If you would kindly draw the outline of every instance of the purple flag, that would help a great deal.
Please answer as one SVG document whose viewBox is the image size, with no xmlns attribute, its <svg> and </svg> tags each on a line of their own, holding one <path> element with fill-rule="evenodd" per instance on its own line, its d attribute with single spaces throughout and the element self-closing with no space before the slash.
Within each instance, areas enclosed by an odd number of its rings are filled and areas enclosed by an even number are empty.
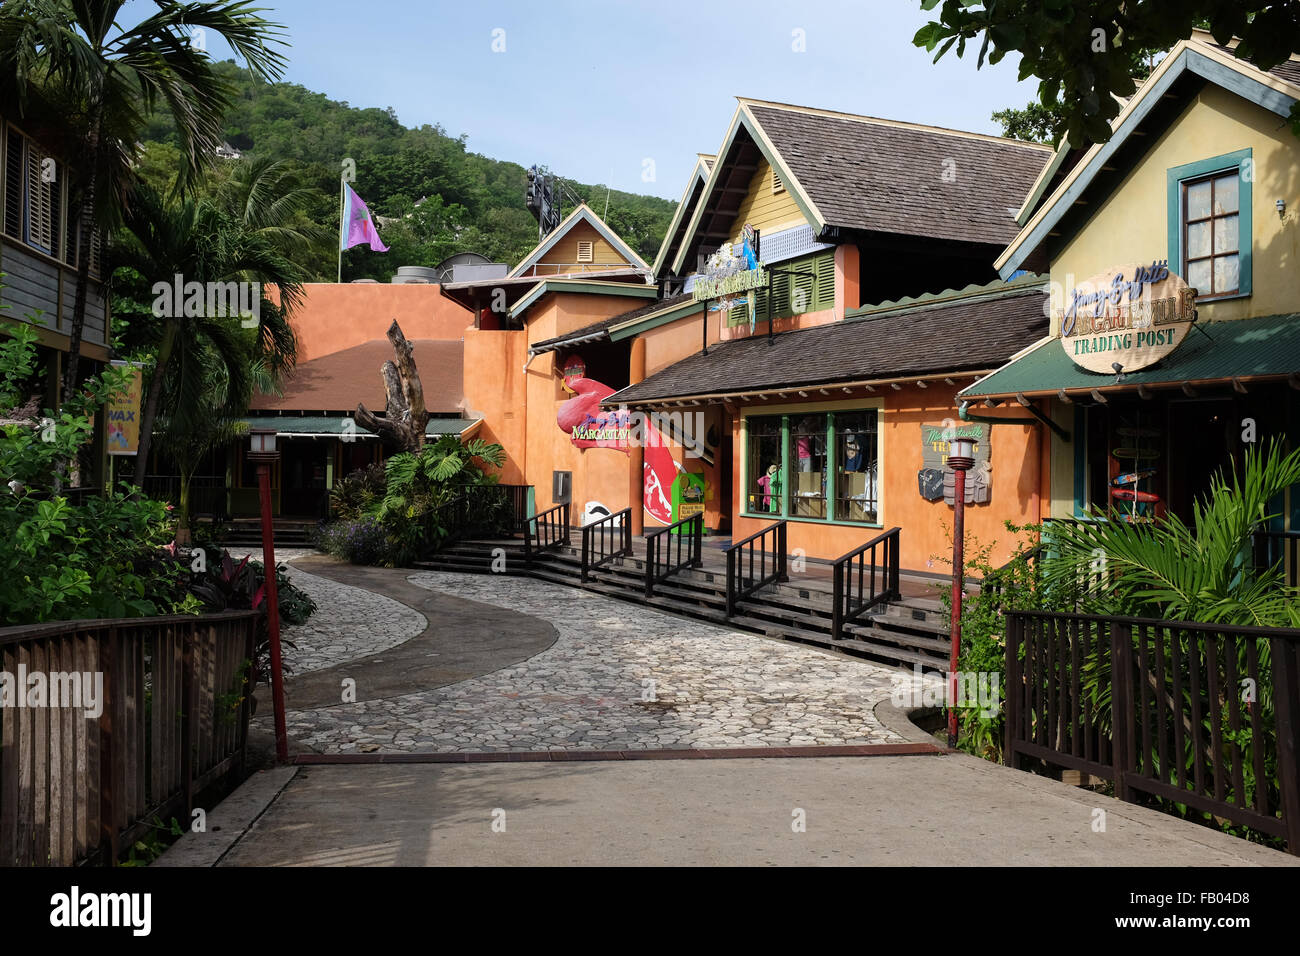
<svg viewBox="0 0 1300 956">
<path fill-rule="evenodd" d="M 341 250 L 345 250 L 359 244 L 368 244 L 372 251 L 387 252 L 388 248 L 380 239 L 368 207 L 349 185 L 344 184 L 344 198 L 341 233 Z"/>
</svg>

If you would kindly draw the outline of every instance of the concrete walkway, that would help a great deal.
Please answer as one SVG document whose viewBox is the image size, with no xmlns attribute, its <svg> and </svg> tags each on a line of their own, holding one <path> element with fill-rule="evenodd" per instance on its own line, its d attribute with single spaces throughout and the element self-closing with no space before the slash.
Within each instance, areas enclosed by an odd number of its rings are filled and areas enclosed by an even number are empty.
<svg viewBox="0 0 1300 956">
<path fill-rule="evenodd" d="M 712 712 L 760 695 L 764 705 L 823 727 L 843 718 L 864 741 L 933 741 L 888 704 L 889 669 L 806 648 L 734 633 L 666 615 L 670 629 L 623 604 L 617 617 L 589 594 L 538 582 L 438 575 L 407 578 L 408 572 L 352 567 L 307 557 L 295 564 L 322 577 L 383 595 L 423 614 L 431 623 L 418 637 L 382 652 L 297 677 L 290 684 L 292 730 L 309 714 L 328 713 L 309 749 L 354 754 L 365 707 L 378 705 L 429 716 L 436 726 L 427 745 L 401 733 L 410 721 L 393 720 L 383 749 L 448 754 L 436 737 L 455 716 L 481 751 L 496 751 L 503 763 L 276 767 L 256 774 L 209 815 L 209 833 L 187 834 L 154 865 L 1021 865 L 1170 866 L 1299 865 L 1299 859 L 1162 814 L 963 755 L 631 760 L 542 763 L 507 762 L 515 749 L 550 749 L 558 730 L 544 719 L 558 707 L 600 720 L 603 713 L 624 717 L 643 684 L 645 655 L 665 642 L 672 653 L 653 658 L 675 690 Z M 615 701 L 573 690 L 612 679 L 622 682 Z M 358 676 L 358 703 L 334 704 L 343 675 Z M 573 742 L 568 749 L 618 748 L 620 738 L 585 735 Z M 722 737 L 685 736 L 694 747 L 740 745 L 721 723 Z M 523 736 L 501 738 L 510 721 L 540 716 Z M 544 683 L 534 695 L 525 682 L 530 669 Z M 636 613 L 635 629 L 595 625 L 624 621 Z M 775 671 L 744 672 L 755 661 Z M 520 710 L 520 696 L 542 709 Z"/>
<path fill-rule="evenodd" d="M 321 767 L 301 767 L 242 838 L 230 845 L 230 824 L 220 853 L 205 849 L 198 835 L 188 835 L 159 861 L 169 865 L 275 866 L 296 865 L 856 865 L 1221 866 L 1300 864 L 1299 859 L 1176 819 L 962 755 L 924 757 L 793 758 L 580 763 Z M 1093 830 L 1104 818 L 1104 833 Z"/>
</svg>

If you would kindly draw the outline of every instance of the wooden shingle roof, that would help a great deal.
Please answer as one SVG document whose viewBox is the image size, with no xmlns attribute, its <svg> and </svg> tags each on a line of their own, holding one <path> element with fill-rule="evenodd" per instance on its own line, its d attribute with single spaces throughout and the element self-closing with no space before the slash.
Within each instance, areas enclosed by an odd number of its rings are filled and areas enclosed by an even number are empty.
<svg viewBox="0 0 1300 956">
<path fill-rule="evenodd" d="M 710 347 L 707 354 L 696 353 L 609 397 L 602 405 L 637 404 L 673 399 L 733 395 L 766 389 L 787 390 L 798 387 L 873 381 L 927 374 L 989 370 L 1005 364 L 1012 356 L 1041 339 L 1049 331 L 1042 283 L 1012 286 L 1004 292 L 982 295 L 957 294 L 935 298 L 922 305 L 908 305 L 849 320 L 773 336 L 752 336 Z"/>
<path fill-rule="evenodd" d="M 858 230 L 1003 245 L 1018 233 L 1015 215 L 1025 196 L 1052 155 L 1051 148 L 996 137 L 840 113 L 743 100 L 750 113 L 828 225 Z"/>
</svg>

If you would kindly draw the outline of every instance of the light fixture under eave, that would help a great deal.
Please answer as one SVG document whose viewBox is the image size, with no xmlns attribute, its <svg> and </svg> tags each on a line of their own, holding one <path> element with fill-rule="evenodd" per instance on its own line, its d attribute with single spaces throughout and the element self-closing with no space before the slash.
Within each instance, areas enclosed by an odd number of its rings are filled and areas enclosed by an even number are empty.
<svg viewBox="0 0 1300 956">
<path fill-rule="evenodd" d="M 1181 389 L 1186 396 L 1190 398 L 1195 398 L 1197 394 L 1196 390 L 1187 382 L 1182 382 Z"/>
<path fill-rule="evenodd" d="M 902 386 L 898 383 L 891 383 L 892 388 L 897 391 L 902 391 Z"/>
<path fill-rule="evenodd" d="M 928 384 L 922 380 L 918 380 L 916 383 L 917 387 L 923 389 L 928 388 Z"/>
<path fill-rule="evenodd" d="M 1024 407 L 1028 407 L 1033 403 L 1022 393 L 1017 393 L 1016 396 L 1017 402 Z"/>
<path fill-rule="evenodd" d="M 1100 404 L 1106 404 L 1107 400 L 1105 396 L 1100 393 L 1097 389 L 1091 389 L 1091 395 L 1094 400 Z"/>
<path fill-rule="evenodd" d="M 1146 400 L 1151 400 L 1154 396 L 1152 391 L 1144 385 L 1139 384 L 1137 388 L 1139 397 Z"/>
<path fill-rule="evenodd" d="M 1238 378 L 1234 377 L 1230 380 L 1234 391 L 1240 394 L 1247 394 L 1247 389 L 1244 384 L 1242 384 Z"/>
<path fill-rule="evenodd" d="M 1071 404 L 1073 403 L 1071 399 L 1067 394 L 1063 388 L 1058 391 L 1058 397 L 1061 402 L 1065 404 Z"/>
</svg>

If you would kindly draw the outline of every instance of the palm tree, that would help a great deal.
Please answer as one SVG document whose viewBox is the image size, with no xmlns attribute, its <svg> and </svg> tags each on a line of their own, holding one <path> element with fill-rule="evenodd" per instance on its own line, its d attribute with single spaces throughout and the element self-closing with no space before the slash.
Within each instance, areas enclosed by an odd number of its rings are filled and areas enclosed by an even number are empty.
<svg viewBox="0 0 1300 956">
<path fill-rule="evenodd" d="M 246 408 L 256 390 L 272 392 L 296 360 L 297 340 L 288 319 L 302 295 L 302 271 L 274 248 L 268 236 L 251 231 L 208 199 L 178 198 L 171 201 L 143 182 L 134 189 L 115 262 L 144 283 L 137 293 L 140 298 L 156 279 L 168 283 L 175 274 L 197 282 L 257 282 L 260 286 L 259 319 L 255 330 L 243 328 L 238 317 L 203 314 L 195 316 L 165 315 L 143 327 L 150 340 L 136 343 L 154 348 L 155 360 L 142 411 L 136 480 L 143 478 L 156 420 L 165 416 L 169 432 L 178 433 L 201 429 L 209 412 L 205 395 L 211 386 L 205 368 L 219 362 L 228 378 L 225 390 Z M 269 284 L 277 287 L 278 302 L 265 295 Z"/>
<path fill-rule="evenodd" d="M 247 232 L 265 239 L 286 258 L 302 266 L 315 257 L 332 255 L 337 238 L 337 232 L 310 219 L 308 211 L 321 197 L 320 189 L 304 185 L 297 172 L 285 161 L 263 156 L 247 158 L 232 164 L 230 176 L 214 190 L 213 201 L 231 218 L 242 223 Z"/>
<path fill-rule="evenodd" d="M 280 77 L 286 60 L 267 44 L 282 43 L 282 25 L 265 20 L 246 2 L 180 2 L 156 0 L 157 11 L 130 27 L 119 19 L 126 0 L 6 0 L 0 8 L 0 88 L 6 88 L 22 113 L 31 104 L 59 104 L 63 119 L 75 128 L 84 162 L 68 169 L 77 213 L 78 270 L 63 396 L 65 403 L 74 394 L 87 302 L 91 245 L 96 225 L 112 226 L 128 197 L 132 148 L 151 113 L 161 105 L 173 118 L 183 160 L 177 187 L 188 190 L 213 159 L 222 139 L 221 118 L 231 102 L 232 88 L 215 73 L 201 37 L 220 36 L 255 75 L 271 81 Z"/>
<path fill-rule="evenodd" d="M 1274 440 L 1264 449 L 1248 448 L 1239 472 L 1229 468 L 1213 476 L 1208 495 L 1195 503 L 1191 525 L 1172 515 L 1154 524 L 1132 523 L 1100 513 L 1083 522 L 1052 524 L 1042 565 L 1045 588 L 1056 595 L 1077 594 L 1082 584 L 1081 608 L 1095 613 L 1144 616 L 1215 623 L 1266 626 L 1300 626 L 1300 592 L 1284 585 L 1281 567 L 1254 568 L 1250 559 L 1255 534 L 1276 517 L 1275 504 L 1288 489 L 1300 484 L 1300 448 L 1287 454 L 1281 442 Z"/>
</svg>

